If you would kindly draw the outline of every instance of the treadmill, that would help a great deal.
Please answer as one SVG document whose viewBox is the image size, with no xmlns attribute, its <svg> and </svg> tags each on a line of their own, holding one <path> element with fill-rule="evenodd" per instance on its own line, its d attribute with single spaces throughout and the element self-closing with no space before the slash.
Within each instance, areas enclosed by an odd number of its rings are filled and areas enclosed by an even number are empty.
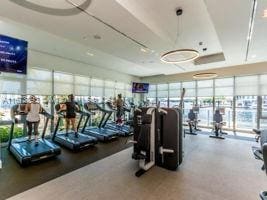
<svg viewBox="0 0 267 200">
<path fill-rule="evenodd" d="M 90 135 L 97 138 L 98 140 L 103 142 L 113 140 L 117 138 L 118 136 L 118 132 L 120 131 L 115 131 L 111 129 L 105 127 L 106 124 L 108 119 L 109 119 L 112 114 L 113 111 L 107 110 L 104 105 L 105 104 L 99 104 L 90 101 L 84 104 L 84 108 L 88 115 L 87 119 L 82 130 L 83 133 L 86 134 Z M 90 116 L 92 116 L 96 110 L 100 110 L 103 114 L 100 123 L 97 125 L 99 126 L 87 126 L 89 122 Z"/>
<path fill-rule="evenodd" d="M 56 124 L 56 125 L 52 139 L 55 142 L 71 150 L 76 151 L 82 150 L 94 145 L 97 144 L 97 138 L 96 138 L 92 136 L 86 135 L 80 132 L 79 129 L 81 122 L 84 116 L 84 114 L 82 111 L 78 111 L 76 112 L 80 114 L 80 117 L 77 128 L 78 132 L 78 137 L 75 137 L 74 131 L 72 130 L 68 132 L 68 134 L 67 136 L 65 131 L 59 131 L 59 127 L 60 123 L 65 117 L 64 113 L 66 112 L 64 111 L 59 111 L 62 105 L 63 104 L 58 104 L 55 106 L 56 112 L 57 110 L 58 118 Z"/>
<path fill-rule="evenodd" d="M 25 124 L 26 120 L 26 116 L 25 109 L 26 104 L 16 104 L 18 105 L 14 105 L 11 109 L 11 113 L 12 121 L 10 132 L 10 136 L 8 145 L 8 149 L 11 153 L 22 166 L 27 166 L 31 164 L 32 163 L 42 160 L 50 158 L 55 157 L 61 153 L 61 151 L 60 147 L 45 138 L 45 134 L 47 127 L 49 119 L 53 119 L 52 115 L 48 114 L 47 112 L 43 110 L 40 114 L 44 115 L 46 120 L 45 123 L 44 127 L 38 146 L 37 145 L 36 147 L 34 142 L 28 141 L 28 137 L 24 137 L 13 139 L 14 135 L 14 125 L 20 123 Z M 16 116 L 20 116 L 21 119 L 17 119 Z"/>
<path fill-rule="evenodd" d="M 124 125 L 119 125 L 114 122 L 116 121 L 107 121 L 106 125 L 104 126 L 118 132 L 119 135 L 122 136 L 128 136 L 133 135 L 133 127 L 129 126 L 131 125 L 122 124 Z M 106 102 L 105 105 L 106 105 L 106 109 L 109 110 L 115 114 L 117 112 L 116 108 L 115 110 L 111 104 L 111 102 Z M 126 112 L 130 112 L 130 110 L 124 106 L 123 108 L 124 110 L 123 109 L 124 114 Z"/>
</svg>

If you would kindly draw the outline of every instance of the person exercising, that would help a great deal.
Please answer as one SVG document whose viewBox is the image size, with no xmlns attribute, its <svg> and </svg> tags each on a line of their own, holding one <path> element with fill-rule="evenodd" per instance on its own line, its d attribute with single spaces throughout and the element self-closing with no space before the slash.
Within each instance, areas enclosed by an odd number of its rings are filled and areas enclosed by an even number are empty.
<svg viewBox="0 0 267 200">
<path fill-rule="evenodd" d="M 26 114 L 27 112 L 26 121 L 28 129 L 28 141 L 31 142 L 32 130 L 33 130 L 35 138 L 35 146 L 38 146 L 38 130 L 40 119 L 39 113 L 43 110 L 43 109 L 39 103 L 37 102 L 37 98 L 33 95 L 31 95 L 30 98 L 30 102 L 26 104 L 25 110 Z"/>
<path fill-rule="evenodd" d="M 215 128 L 215 132 L 218 133 L 218 131 L 222 132 L 222 125 L 223 119 L 219 109 L 216 109 L 215 112 L 214 116 Z"/>
<path fill-rule="evenodd" d="M 189 113 L 188 114 L 188 122 L 190 133 L 193 133 L 193 126 L 195 130 L 196 129 L 195 126 L 196 115 L 195 114 L 193 110 L 194 109 L 190 109 Z"/>
<path fill-rule="evenodd" d="M 122 123 L 123 107 L 124 103 L 122 99 L 122 95 L 120 94 L 118 94 L 118 98 L 116 100 L 115 105 L 117 109 L 116 117 L 117 117 L 116 123 L 120 125 L 122 124 Z"/>
<path fill-rule="evenodd" d="M 79 109 L 79 108 L 75 101 L 74 100 L 74 96 L 75 95 L 72 94 L 68 95 L 68 101 L 65 103 L 66 107 L 66 118 L 65 116 L 66 122 L 66 136 L 68 136 L 68 134 L 70 123 L 71 123 L 73 131 L 74 131 L 76 139 L 77 138 L 78 138 L 77 128 L 76 123 L 76 111 L 80 110 Z"/>
</svg>

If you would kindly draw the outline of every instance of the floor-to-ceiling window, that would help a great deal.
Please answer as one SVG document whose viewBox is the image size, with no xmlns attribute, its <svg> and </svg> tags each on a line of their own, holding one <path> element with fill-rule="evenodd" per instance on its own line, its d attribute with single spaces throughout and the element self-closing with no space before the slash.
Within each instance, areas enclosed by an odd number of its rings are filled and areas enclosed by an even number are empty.
<svg viewBox="0 0 267 200">
<path fill-rule="evenodd" d="M 105 84 L 104 95 L 106 102 L 107 100 L 113 102 L 115 97 L 115 83 L 114 81 L 106 80 L 105 81 L 104 85 Z"/>
<path fill-rule="evenodd" d="M 104 81 L 100 79 L 93 78 L 92 80 L 91 78 L 91 100 L 98 103 L 102 102 L 104 93 Z"/>
<path fill-rule="evenodd" d="M 250 130 L 257 127 L 257 107 L 258 81 L 258 76 L 247 76 L 243 77 L 236 77 L 235 79 L 235 83 L 236 107 L 236 129 L 239 129 Z"/>
<path fill-rule="evenodd" d="M 224 78 L 220 79 L 215 79 L 215 86 L 214 91 L 215 95 L 215 106 L 214 104 L 215 109 L 218 108 L 224 108 L 225 110 L 223 117 L 224 122 L 226 122 L 226 123 L 225 127 L 229 128 L 233 128 L 233 106 L 234 84 L 234 79 L 232 78 Z"/>
<path fill-rule="evenodd" d="M 170 83 L 169 86 L 169 107 L 172 108 L 178 107 L 180 103 L 181 89 L 181 83 Z"/>
<path fill-rule="evenodd" d="M 196 113 L 198 117 L 199 123 L 199 125 L 207 126 L 211 126 L 211 122 L 213 121 L 213 80 L 204 80 L 200 81 L 197 81 L 197 101 L 198 101 L 197 105 L 199 108 L 199 113 Z"/>
<path fill-rule="evenodd" d="M 259 78 L 259 88 L 260 102 L 258 102 L 262 105 L 259 105 L 260 110 L 259 114 L 259 128 L 262 129 L 267 129 L 267 75 L 260 75 Z"/>
<path fill-rule="evenodd" d="M 168 84 L 158 84 L 157 87 L 157 98 L 158 96 L 157 100 L 160 107 L 168 107 Z"/>
<path fill-rule="evenodd" d="M 25 78 L 23 75 L 9 74 L 0 74 L 0 120 L 11 120 L 10 111 L 10 110 L 14 104 L 20 103 L 25 100 L 25 96 L 20 95 L 25 93 L 25 88 L 23 87 Z M 0 126 L 0 143 L 3 142 L 7 142 L 9 138 L 10 128 L 10 126 Z M 17 137 L 21 136 L 23 133 L 23 126 L 20 124 L 15 127 L 14 132 L 14 136 Z"/>
<path fill-rule="evenodd" d="M 183 82 L 182 84 L 182 88 L 185 88 L 186 91 L 185 92 L 183 107 L 183 115 L 184 121 L 186 121 L 188 117 L 188 114 L 191 108 L 192 109 L 196 104 L 196 81 L 192 81 L 190 82 Z"/>
<path fill-rule="evenodd" d="M 157 89 L 156 87 L 158 86 L 154 85 L 150 85 L 149 87 L 149 91 L 147 95 L 146 93 L 146 102 L 143 103 L 143 104 L 151 106 L 156 106 L 156 100 L 157 94 L 156 89 Z"/>
</svg>

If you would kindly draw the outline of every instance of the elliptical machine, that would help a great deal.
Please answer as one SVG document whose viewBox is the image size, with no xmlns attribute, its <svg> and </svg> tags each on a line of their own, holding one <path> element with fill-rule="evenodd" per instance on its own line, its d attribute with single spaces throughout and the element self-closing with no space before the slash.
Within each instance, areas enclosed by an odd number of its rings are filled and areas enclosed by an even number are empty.
<svg viewBox="0 0 267 200">
<path fill-rule="evenodd" d="M 176 170 L 178 166 L 182 163 L 183 157 L 183 141 L 182 118 L 182 114 L 181 110 L 174 109 L 168 108 L 156 108 L 153 107 L 149 108 L 145 108 L 137 109 L 134 114 L 134 141 L 132 141 L 134 144 L 132 158 L 139 161 L 139 165 L 140 169 L 134 174 L 139 177 L 155 165 L 171 170 Z"/>
</svg>

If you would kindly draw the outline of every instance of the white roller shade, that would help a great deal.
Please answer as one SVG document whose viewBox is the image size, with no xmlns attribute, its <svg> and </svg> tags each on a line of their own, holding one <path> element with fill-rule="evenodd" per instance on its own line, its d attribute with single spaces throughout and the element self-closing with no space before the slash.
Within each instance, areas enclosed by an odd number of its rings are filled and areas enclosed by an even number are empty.
<svg viewBox="0 0 267 200">
<path fill-rule="evenodd" d="M 236 77 L 235 81 L 236 89 L 236 95 L 239 96 L 245 95 L 249 96 L 254 95 L 258 95 L 258 77 L 256 76 L 247 76 L 243 77 Z"/>
<path fill-rule="evenodd" d="M 234 79 L 232 78 L 225 78 L 221 79 L 215 79 L 215 87 L 220 87 L 233 86 L 234 82 Z"/>
<path fill-rule="evenodd" d="M 75 80 L 75 84 L 81 85 L 85 85 L 89 86 L 90 85 L 90 81 L 89 77 L 81 76 L 77 75 L 76 74 L 74 78 Z"/>
<path fill-rule="evenodd" d="M 259 91 L 261 96 L 267 95 L 267 75 L 260 75 L 259 83 L 260 87 Z"/>
<path fill-rule="evenodd" d="M 168 84 L 158 84 L 157 87 L 158 90 L 168 90 Z"/>
<path fill-rule="evenodd" d="M 155 91 L 156 89 L 156 85 L 149 85 L 149 91 Z"/>
<path fill-rule="evenodd" d="M 213 87 L 213 80 L 204 80 L 202 81 L 197 81 L 197 84 L 198 88 L 208 88 Z"/>
<path fill-rule="evenodd" d="M 158 91 L 157 97 L 158 96 L 160 98 L 168 98 L 168 91 Z"/>
<path fill-rule="evenodd" d="M 50 71 L 45 70 L 37 69 L 30 68 L 28 71 L 27 78 L 28 79 L 34 80 L 45 81 L 51 82 L 52 80 L 52 72 Z"/>
<path fill-rule="evenodd" d="M 64 95 L 73 94 L 74 92 L 73 84 L 67 83 L 55 83 L 54 93 L 57 95 Z"/>
<path fill-rule="evenodd" d="M 184 82 L 182 83 L 182 87 L 186 89 L 191 89 L 189 88 L 193 89 L 194 88 L 195 90 L 196 82 L 194 81 L 192 82 Z"/>
<path fill-rule="evenodd" d="M 104 87 L 104 81 L 100 79 L 95 79 L 94 77 L 91 81 L 92 88 L 93 87 Z"/>
<path fill-rule="evenodd" d="M 21 94 L 22 92 L 22 83 L 20 81 L 10 80 L 0 79 L 0 91 L 1 93 L 12 94 Z"/>
<path fill-rule="evenodd" d="M 124 90 L 125 86 L 124 87 L 125 84 L 121 82 L 117 82 L 116 81 L 115 88 L 120 90 Z"/>
<path fill-rule="evenodd" d="M 148 98 L 156 98 L 156 91 L 150 91 L 147 95 Z"/>
<path fill-rule="evenodd" d="M 115 89 L 109 88 L 105 88 L 105 97 L 109 98 L 113 98 L 115 94 Z"/>
<path fill-rule="evenodd" d="M 74 92 L 75 90 L 74 94 L 80 96 L 90 96 L 89 90 L 89 86 L 83 85 L 75 85 L 74 88 Z"/>
<path fill-rule="evenodd" d="M 230 87 L 215 87 L 215 96 L 233 96 L 233 86 L 228 86 Z"/>
<path fill-rule="evenodd" d="M 52 83 L 50 82 L 42 81 L 28 80 L 27 83 L 27 94 L 42 95 L 51 95 L 52 93 Z"/>
<path fill-rule="evenodd" d="M 73 75 L 59 72 L 55 72 L 54 75 L 54 80 L 56 84 L 56 82 L 73 83 L 74 81 L 74 77 Z"/>
<path fill-rule="evenodd" d="M 194 89 L 186 89 L 185 96 L 186 97 L 195 97 L 196 95 L 196 90 Z"/>
<path fill-rule="evenodd" d="M 181 94 L 181 90 L 179 89 L 175 90 L 170 90 L 169 93 L 169 97 L 172 98 L 180 98 Z"/>
<path fill-rule="evenodd" d="M 104 85 L 105 83 L 105 88 L 115 88 L 115 82 L 113 81 L 105 80 L 105 81 Z"/>
<path fill-rule="evenodd" d="M 102 97 L 103 95 L 103 88 L 95 87 L 93 87 L 91 92 L 91 96 L 98 97 Z"/>
<path fill-rule="evenodd" d="M 181 83 L 170 83 L 169 86 L 169 90 L 180 90 L 181 88 Z"/>
<path fill-rule="evenodd" d="M 212 97 L 213 95 L 213 88 L 198 88 L 197 94 L 198 92 L 198 97 Z"/>
</svg>

